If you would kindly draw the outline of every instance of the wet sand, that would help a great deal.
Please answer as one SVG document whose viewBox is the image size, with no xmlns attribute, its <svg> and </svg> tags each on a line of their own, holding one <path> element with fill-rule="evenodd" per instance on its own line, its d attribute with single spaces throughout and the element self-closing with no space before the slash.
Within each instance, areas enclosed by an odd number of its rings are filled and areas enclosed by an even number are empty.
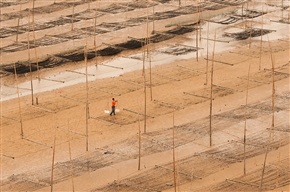
<svg viewBox="0 0 290 192">
<path fill-rule="evenodd" d="M 145 59 L 146 73 L 146 133 L 144 133 L 144 103 L 144 78 L 142 71 L 143 61 L 131 58 L 141 58 L 144 48 L 133 51 L 125 51 L 113 57 L 98 58 L 98 67 L 95 60 L 89 60 L 88 93 L 89 108 L 88 131 L 88 151 L 86 151 L 86 91 L 84 62 L 71 63 L 51 69 L 40 70 L 42 80 L 33 82 L 35 92 L 34 99 L 38 98 L 38 105 L 31 105 L 29 74 L 19 76 L 20 98 L 20 113 L 16 91 L 13 76 L 2 77 L 2 88 L 1 115 L 1 190 L 6 191 L 50 191 L 51 169 L 54 147 L 54 191 L 69 191 L 73 188 L 78 191 L 174 191 L 174 183 L 172 157 L 172 142 L 173 110 L 174 114 L 176 177 L 176 183 L 178 191 L 257 191 L 260 183 L 266 149 L 269 147 L 265 176 L 265 191 L 289 191 L 289 124 L 289 56 L 288 25 L 269 21 L 277 20 L 281 14 L 278 9 L 265 5 L 262 9 L 270 11 L 264 17 L 263 28 L 277 30 L 263 37 L 262 51 L 260 56 L 260 36 L 240 41 L 222 36 L 224 32 L 236 32 L 238 27 L 244 26 L 242 21 L 229 25 L 223 25 L 210 22 L 209 38 L 213 39 L 216 30 L 218 40 L 215 45 L 213 87 L 212 146 L 209 146 L 209 125 L 211 76 L 210 72 L 212 61 L 207 62 L 207 39 L 207 21 L 202 24 L 202 37 L 199 43 L 199 59 L 196 61 L 196 52 L 189 52 L 182 55 L 167 54 L 163 51 L 173 46 L 194 47 L 196 34 L 192 32 L 150 46 L 150 55 Z M 136 37 L 144 37 L 146 24 L 104 35 L 99 43 L 106 42 L 108 36 L 112 37 L 108 43 L 118 43 L 132 34 Z M 268 132 L 272 122 L 272 64 L 268 38 L 269 38 L 275 65 L 275 125 L 273 132 Z M 189 21 L 191 15 L 156 22 L 156 28 L 162 32 L 168 23 Z M 247 131 L 246 164 L 247 175 L 243 176 L 243 143 L 246 111 L 247 115 L 246 127 Z M 112 96 L 118 100 L 117 108 L 121 111 L 111 118 L 104 110 L 110 110 L 110 103 Z M 141 130 L 141 170 L 138 170 L 138 130 L 139 126 Z M 22 52 L 8 54 L 4 53 L 2 57 L 5 62 L 15 61 Z M 137 15 L 146 15 L 145 8 L 124 14 L 119 20 Z M 50 47 L 49 53 L 59 53 L 63 48 L 71 49 L 68 43 Z M 254 19 L 253 27 L 261 28 L 261 16 Z M 212 59 L 213 41 L 209 41 L 209 59 Z M 38 55 L 47 54 L 47 48 L 39 48 Z M 164 9 L 173 9 L 171 5 L 159 5 Z M 23 138 L 21 138 L 20 114 L 22 119 Z M 75 47 L 85 44 L 83 39 L 81 43 L 73 42 Z M 39 37 L 50 31 L 39 31 Z M 106 22 L 113 21 L 115 17 L 111 15 Z M 37 72 L 33 72 L 33 79 L 37 78 Z M 249 81 L 247 81 L 249 65 L 250 69 Z M 212 11 L 213 15 L 223 11 Z M 50 29 L 54 33 L 60 28 Z M 11 41 L 8 36 L 3 42 Z M 91 37 L 89 47 L 93 45 Z M 247 108 L 245 106 L 248 91 Z M 270 142 L 268 133 L 272 133 Z M 205 73 L 208 63 L 208 74 Z M 80 5 L 76 11 L 82 10 Z M 218 19 L 210 17 L 206 19 Z M 59 17 L 55 14 L 50 16 Z"/>
</svg>

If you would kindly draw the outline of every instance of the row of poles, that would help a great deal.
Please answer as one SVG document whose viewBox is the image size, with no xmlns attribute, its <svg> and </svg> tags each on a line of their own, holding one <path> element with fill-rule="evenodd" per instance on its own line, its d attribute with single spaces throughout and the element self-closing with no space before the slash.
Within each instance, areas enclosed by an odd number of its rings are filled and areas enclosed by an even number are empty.
<svg viewBox="0 0 290 192">
<path fill-rule="evenodd" d="M 144 79 L 144 133 L 146 133 L 147 121 L 146 116 L 147 118 L 147 99 L 145 63 L 145 59 L 146 53 L 149 60 L 150 82 L 150 95 L 151 101 L 153 100 L 152 85 L 151 58 L 150 50 L 151 52 L 149 32 L 148 7 L 147 5 L 146 39 L 144 43 L 145 45 L 143 53 L 143 70 L 142 74 Z M 269 46 L 271 54 L 272 72 L 272 120 L 270 132 L 269 137 L 270 138 L 267 146 L 264 160 L 262 176 L 260 186 L 262 189 L 266 162 L 269 151 L 270 145 L 270 140 L 272 137 L 272 133 L 275 123 L 274 112 L 275 114 L 275 70 L 275 64 L 274 58 L 271 47 L 269 41 Z M 89 101 L 88 72 L 87 49 L 87 43 L 88 39 L 86 30 L 86 42 L 84 48 L 85 63 L 86 75 L 86 151 L 88 151 L 88 142 L 89 144 L 88 135 L 88 128 L 89 130 L 88 122 L 90 117 L 89 110 Z M 214 63 L 216 36 L 216 32 L 214 35 L 214 42 L 212 54 L 211 74 L 210 83 L 210 120 L 209 124 L 210 142 L 210 146 L 212 146 L 212 128 L 213 98 L 213 87 L 214 67 Z M 248 71 L 248 76 L 247 80 L 245 117 L 244 130 L 244 174 L 246 174 L 246 141 L 247 119 L 247 113 L 248 95 L 250 72 L 251 64 L 249 64 Z M 30 64 L 31 90 L 31 95 L 32 105 L 34 105 L 33 86 L 32 69 L 30 51 L 30 14 L 29 12 L 28 21 L 27 35 L 28 45 L 28 60 Z M 18 85 L 18 80 L 17 75 L 16 66 L 14 63 L 14 68 L 16 85 L 18 97 L 18 102 L 19 114 L 21 130 L 21 137 L 23 140 L 24 136 L 23 125 L 21 112 L 20 95 Z M 35 0 L 33 0 L 32 19 L 32 25 L 34 45 L 34 51 L 36 59 L 37 69 L 37 74 L 39 81 L 40 78 L 36 45 L 34 25 L 34 14 Z M 176 173 L 175 156 L 174 133 L 174 111 L 173 113 L 173 125 L 172 134 L 173 138 L 172 142 L 173 152 L 173 162 L 174 184 L 174 188 L 176 192 Z M 196 34 L 196 60 L 198 63 L 198 24 L 200 20 L 198 1 L 197 2 L 197 10 L 196 21 L 197 25 Z M 141 158 L 141 133 L 140 118 L 138 114 L 139 140 L 139 147 L 138 170 L 140 170 Z M 209 24 L 208 22 L 207 31 L 207 52 L 206 73 L 206 77 L 205 86 L 208 82 L 208 67 L 209 48 L 208 44 L 209 28 Z M 53 191 L 53 176 L 54 162 L 55 150 L 56 134 L 53 145 L 52 173 L 51 178 L 51 191 Z M 94 40 L 94 48 L 96 52 L 96 28 L 97 17 L 95 17 L 94 24 L 94 29 L 95 33 Z M 260 55 L 259 70 L 261 69 L 262 45 L 262 33 L 261 31 Z M 72 23 L 71 28 L 73 31 L 73 25 L 74 19 L 72 16 Z M 263 14 L 262 16 L 262 30 L 263 28 Z M 154 31 L 154 19 L 153 21 L 153 33 Z M 179 6 L 181 6 L 181 1 L 179 0 Z M 18 41 L 18 34 L 16 37 L 16 41 Z M 70 152 L 70 162 L 71 160 L 71 149 Z M 74 5 L 73 7 L 73 16 L 74 14 Z M 20 21 L 18 19 L 18 27 Z M 96 58 L 96 65 L 97 63 L 97 56 Z M 154 5 L 153 7 L 153 13 L 154 11 Z"/>
</svg>

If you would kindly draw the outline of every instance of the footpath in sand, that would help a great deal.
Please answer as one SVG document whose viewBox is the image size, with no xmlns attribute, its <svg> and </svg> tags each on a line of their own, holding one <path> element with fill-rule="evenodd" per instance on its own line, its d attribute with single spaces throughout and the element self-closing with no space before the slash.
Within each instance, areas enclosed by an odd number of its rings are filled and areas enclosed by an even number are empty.
<svg viewBox="0 0 290 192">
<path fill-rule="evenodd" d="M 174 51 L 168 47 L 183 42 L 189 49 L 188 41 L 195 42 L 195 32 L 155 44 L 151 54 L 145 59 L 146 71 L 134 70 L 115 77 L 90 80 L 87 88 L 85 83 L 62 87 L 45 92 L 37 92 L 38 104 L 31 105 L 31 95 L 20 97 L 20 109 L 17 97 L 1 101 L 1 191 L 8 191 L 97 191 L 176 191 L 251 191 L 259 191 L 263 170 L 265 154 L 267 154 L 261 191 L 289 191 L 290 180 L 289 167 L 289 101 L 290 97 L 289 82 L 289 39 L 285 39 L 285 30 L 282 26 L 277 32 L 281 38 L 273 38 L 273 34 L 269 33 L 270 41 L 263 35 L 263 46 L 260 50 L 260 37 L 244 40 L 227 50 L 222 42 L 216 42 L 216 54 L 212 56 L 213 42 L 210 43 L 209 59 L 205 61 L 207 40 L 202 38 L 200 45 L 203 49 L 198 61 L 192 57 L 196 52 L 187 58 L 173 55 Z M 142 66 L 142 54 L 146 47 L 133 51 L 124 51 L 105 64 L 110 65 L 120 58 L 135 56 L 136 64 L 141 70 Z M 49 78 L 63 70 L 74 70 L 78 67 L 84 66 L 84 62 L 78 62 L 75 66 L 65 65 L 54 69 L 41 71 L 42 78 Z M 114 116 L 110 116 L 103 111 L 109 110 L 112 96 L 118 100 L 117 108 L 121 111 Z M 15 86 L 13 76 L 6 76 L 1 82 L 6 85 Z M 139 140 L 141 145 L 140 171 L 138 170 Z M 21 75 L 18 82 L 25 82 L 30 77 Z M 166 58 L 159 55 L 162 51 L 170 51 Z M 164 60 L 168 59 L 168 63 L 156 65 L 160 59 Z M 212 117 L 210 117 L 210 101 L 212 89 Z M 212 146 L 210 146 L 210 118 L 212 130 Z M 216 36 L 221 37 L 223 28 L 218 28 Z M 123 66 L 115 62 L 116 72 Z M 272 13 L 268 17 L 267 23 L 276 14 Z M 149 68 L 150 57 L 155 67 Z M 213 63 L 213 79 L 210 77 Z M 84 75 L 79 73 L 80 78 L 86 79 Z M 91 66 L 96 61 L 88 61 Z M 206 31 L 207 23 L 202 26 Z M 89 112 L 86 104 L 89 100 Z M 273 81 L 275 93 L 273 98 Z M 145 110 L 145 94 L 146 96 L 146 113 Z M 246 134 L 246 145 L 243 144 Z M 21 134 L 21 126 L 23 131 L 23 138 Z M 273 74 L 272 63 L 275 68 Z"/>
</svg>

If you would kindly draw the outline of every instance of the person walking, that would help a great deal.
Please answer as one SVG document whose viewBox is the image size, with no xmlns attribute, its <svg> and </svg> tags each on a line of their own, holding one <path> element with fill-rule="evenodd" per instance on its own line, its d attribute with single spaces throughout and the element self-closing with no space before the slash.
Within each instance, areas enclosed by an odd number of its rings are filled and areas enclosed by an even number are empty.
<svg viewBox="0 0 290 192">
<path fill-rule="evenodd" d="M 112 110 L 110 114 L 111 117 L 113 113 L 115 116 L 115 110 L 117 99 L 116 102 L 114 98 L 112 98 Z"/>
</svg>

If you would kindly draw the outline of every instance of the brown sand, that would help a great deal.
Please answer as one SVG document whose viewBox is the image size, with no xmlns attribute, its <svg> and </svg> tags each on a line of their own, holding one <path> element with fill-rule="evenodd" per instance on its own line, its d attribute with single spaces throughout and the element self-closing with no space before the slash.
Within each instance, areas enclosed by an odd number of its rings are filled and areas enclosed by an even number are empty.
<svg viewBox="0 0 290 192">
<path fill-rule="evenodd" d="M 177 131 L 176 140 L 176 162 L 198 154 L 202 156 L 212 149 L 217 150 L 220 164 L 216 164 L 214 156 L 207 156 L 204 160 L 204 164 L 193 161 L 193 165 L 177 163 L 177 191 L 223 191 L 235 189 L 242 191 L 258 190 L 257 186 L 246 184 L 235 185 L 230 188 L 220 187 L 228 179 L 252 183 L 251 179 L 243 178 L 243 162 L 233 161 L 223 157 L 222 148 L 232 148 L 235 152 L 232 157 L 236 157 L 240 151 L 235 151 L 235 143 L 243 142 L 244 118 L 244 107 L 239 117 L 228 117 L 245 104 L 248 67 L 251 63 L 248 104 L 255 106 L 257 111 L 248 109 L 253 117 L 247 120 L 247 137 L 251 138 L 258 134 L 263 138 L 256 142 L 258 152 L 247 158 L 246 167 L 248 172 L 257 177 L 256 185 L 259 181 L 264 160 L 267 137 L 261 136 L 271 125 L 271 109 L 265 107 L 271 107 L 271 71 L 263 70 L 272 68 L 268 45 L 264 45 L 262 55 L 262 70 L 259 71 L 259 58 L 253 57 L 258 53 L 259 41 L 252 41 L 251 48 L 246 44 L 215 55 L 216 60 L 230 63 L 234 66 L 214 62 L 213 125 L 213 146 L 209 147 L 209 100 L 204 97 L 209 97 L 210 82 L 205 86 L 205 72 L 206 60 L 200 58 L 198 63 L 195 59 L 181 60 L 152 68 L 152 77 L 152 102 L 150 98 L 149 79 L 150 71 L 146 69 L 147 87 L 147 133 L 143 133 L 144 123 L 144 116 L 140 115 L 142 137 L 141 160 L 141 170 L 137 171 L 138 161 L 137 154 L 138 142 L 138 112 L 144 115 L 144 96 L 142 71 L 129 72 L 119 77 L 97 80 L 89 83 L 89 110 L 88 133 L 89 151 L 86 151 L 86 89 L 84 83 L 47 92 L 37 94 L 39 104 L 31 107 L 31 96 L 20 97 L 23 122 L 24 139 L 21 140 L 18 105 L 17 99 L 1 102 L 2 117 L 1 122 L 1 172 L 2 180 L 1 191 L 51 191 L 50 180 L 54 137 L 56 140 L 54 165 L 55 169 L 53 191 L 72 191 L 72 182 L 70 168 L 63 169 L 70 166 L 69 145 L 70 143 L 74 171 L 73 182 L 75 191 L 141 191 L 157 189 L 164 191 L 174 191 L 173 180 L 173 173 L 169 171 L 162 175 L 163 168 L 156 169 L 155 165 L 170 167 L 172 162 L 172 128 L 172 113 L 174 109 L 174 120 Z M 274 138 L 281 141 L 276 150 L 271 148 L 266 165 L 275 167 L 275 176 L 273 180 L 264 180 L 268 184 L 276 184 L 274 191 L 289 191 L 289 41 L 276 40 L 271 42 L 276 70 L 281 72 L 276 74 L 275 88 L 276 94 L 276 105 L 281 108 L 275 114 L 275 125 L 287 128 L 284 134 L 288 142 L 280 135 L 281 131 L 274 131 Z M 111 117 L 103 111 L 109 109 L 112 96 L 118 100 L 117 108 L 121 111 L 115 116 Z M 43 76 L 67 69 L 74 69 L 85 64 L 81 62 L 74 66 L 66 65 L 56 69 L 41 71 Z M 179 127 L 191 123 L 195 128 L 191 132 L 179 134 Z M 14 53 L 2 59 L 6 62 L 20 59 Z M 175 41 L 183 42 L 181 37 L 155 45 L 161 47 Z M 112 42 L 127 35 L 126 31 L 121 31 Z M 201 177 L 202 179 L 190 179 L 183 172 Z M 53 45 L 51 52 L 56 53 L 62 49 Z M 39 48 L 39 55 L 47 54 L 47 49 Z M 8 83 L 13 81 L 12 77 L 7 77 L 1 81 Z M 161 174 L 164 178 L 153 178 L 156 173 Z M 117 56 L 127 56 L 131 52 L 125 52 Z M 159 26 L 163 26 L 168 21 L 160 21 Z M 202 165 L 201 172 L 194 165 Z M 25 81 L 27 77 L 20 77 L 19 81 Z M 137 26 L 132 33 L 137 34 Z M 285 170 L 288 176 L 282 177 Z M 145 175 L 142 181 L 137 178 Z M 104 34 L 104 41 L 108 38 Z M 193 137 L 186 137 L 190 133 Z M 270 186 L 264 190 L 271 190 Z"/>
</svg>

